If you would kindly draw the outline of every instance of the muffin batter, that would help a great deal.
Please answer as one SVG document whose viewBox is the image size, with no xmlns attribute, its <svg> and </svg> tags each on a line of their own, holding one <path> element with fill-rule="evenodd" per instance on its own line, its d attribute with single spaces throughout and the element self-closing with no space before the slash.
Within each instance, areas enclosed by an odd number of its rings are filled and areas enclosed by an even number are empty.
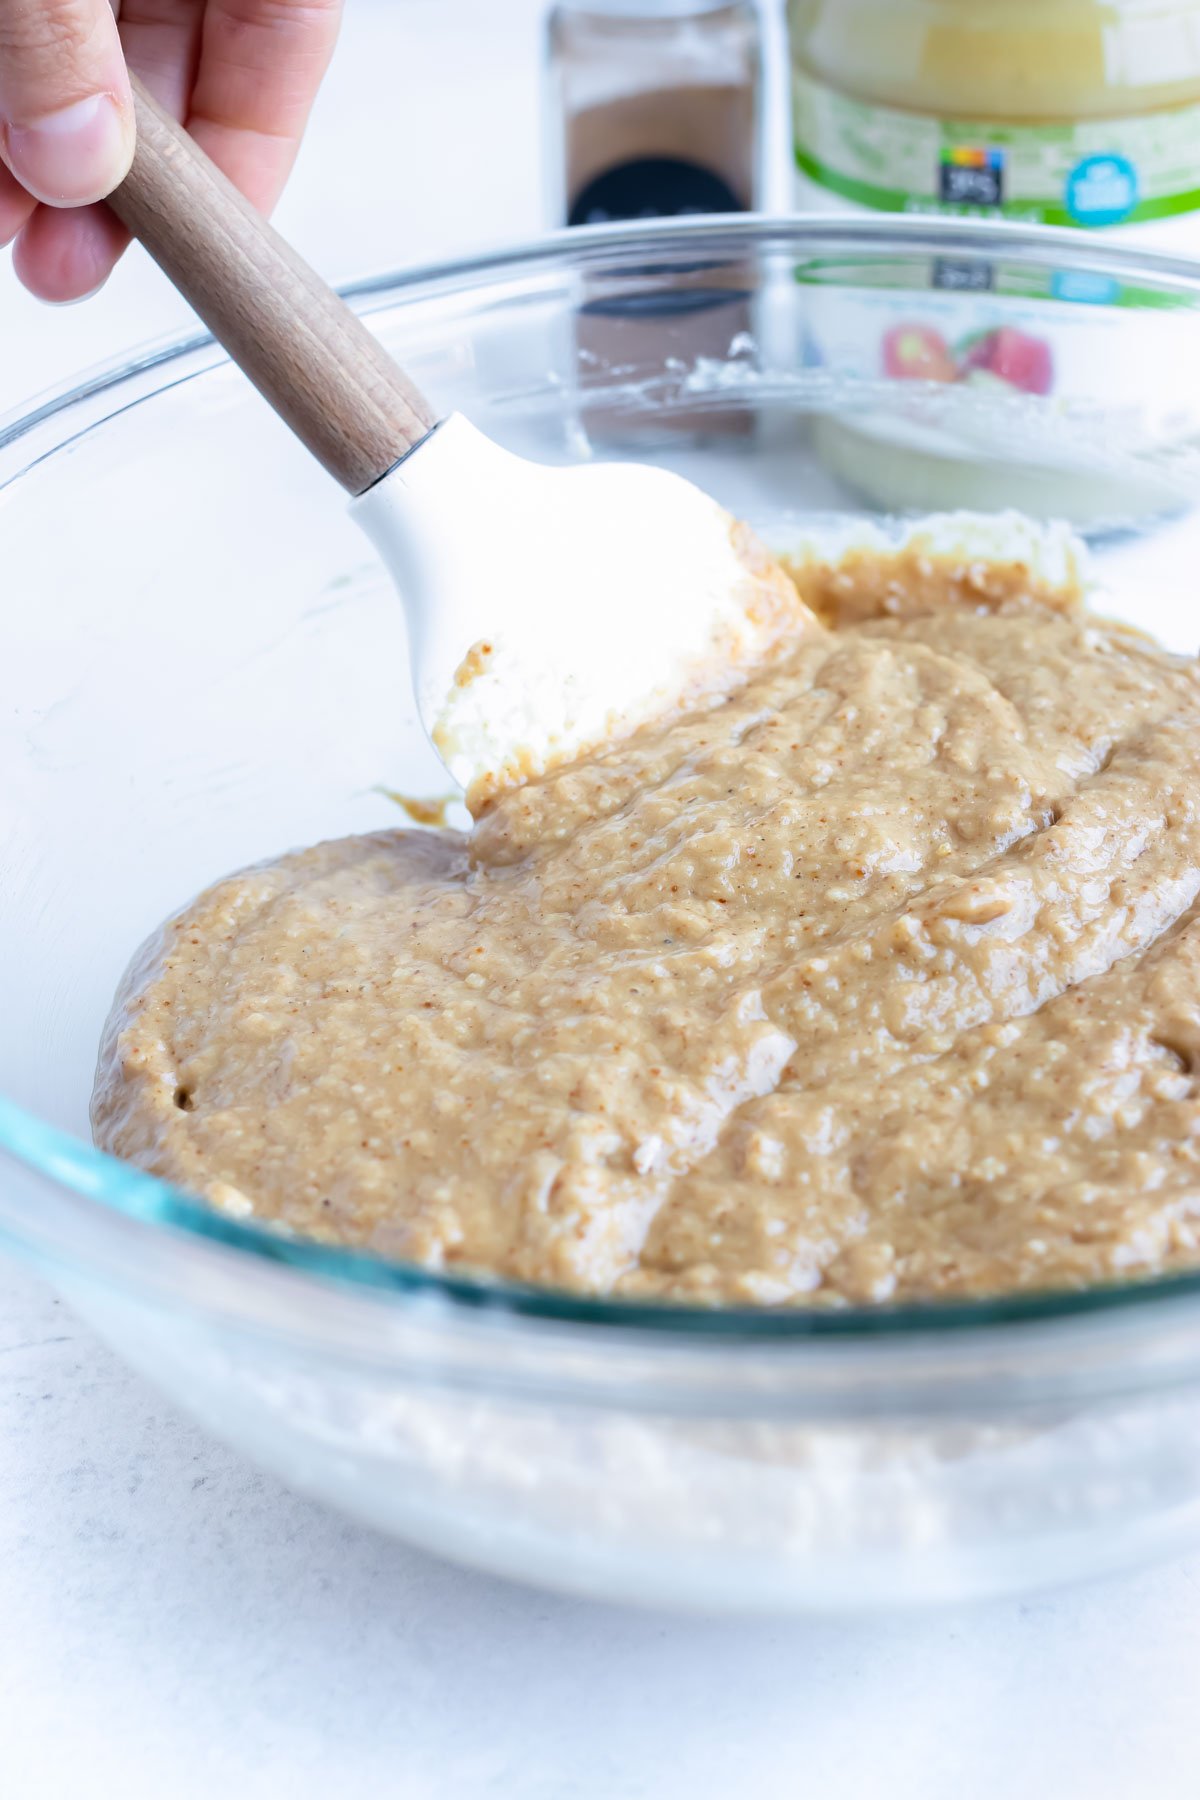
<svg viewBox="0 0 1200 1800">
<path fill-rule="evenodd" d="M 429 1265 L 595 1292 L 731 1303 L 855 1303 L 1094 1283 L 1200 1260 L 1200 669 L 1084 612 L 1076 598 L 1038 586 L 1026 569 L 858 552 L 831 572 L 801 571 L 803 591 L 825 620 L 756 670 L 741 688 L 487 802 L 470 835 L 402 830 L 323 845 L 220 882 L 147 945 L 128 976 L 106 1031 L 93 1106 L 98 1143 L 242 1216 Z"/>
</svg>

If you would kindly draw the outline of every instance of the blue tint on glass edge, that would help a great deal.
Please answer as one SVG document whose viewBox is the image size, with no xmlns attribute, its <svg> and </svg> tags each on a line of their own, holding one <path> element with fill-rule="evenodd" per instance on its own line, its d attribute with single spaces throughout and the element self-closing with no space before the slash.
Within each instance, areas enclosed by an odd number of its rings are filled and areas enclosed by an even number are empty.
<svg viewBox="0 0 1200 1800">
<path fill-rule="evenodd" d="M 1083 1291 L 1021 1295 L 989 1300 L 821 1311 L 792 1308 L 701 1308 L 671 1303 L 599 1299 L 501 1282 L 447 1276 L 364 1253 L 293 1238 L 280 1231 L 230 1220 L 201 1201 L 46 1124 L 0 1096 L 0 1149 L 47 1180 L 142 1225 L 197 1237 L 337 1285 L 385 1291 L 400 1296 L 440 1297 L 453 1305 L 574 1324 L 672 1332 L 678 1335 L 734 1336 L 771 1339 L 866 1336 L 1028 1323 L 1176 1297 L 1200 1296 L 1200 1273 Z M 20 1233 L 8 1232 L 12 1242 L 20 1248 Z"/>
</svg>

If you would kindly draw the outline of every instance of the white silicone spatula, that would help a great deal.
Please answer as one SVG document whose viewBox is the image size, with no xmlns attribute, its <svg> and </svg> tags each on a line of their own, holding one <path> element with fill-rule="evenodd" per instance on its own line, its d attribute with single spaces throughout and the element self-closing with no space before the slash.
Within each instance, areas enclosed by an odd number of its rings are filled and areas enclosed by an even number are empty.
<svg viewBox="0 0 1200 1800">
<path fill-rule="evenodd" d="M 477 793 L 552 763 L 659 712 L 690 690 L 721 687 L 738 666 L 784 632 L 810 620 L 789 582 L 744 529 L 702 491 L 668 471 L 623 463 L 552 469 L 502 450 L 457 413 L 441 419 L 352 311 L 249 206 L 175 122 L 135 83 L 137 148 L 130 174 L 109 202 L 273 407 L 354 499 L 354 514 L 382 553 L 399 587 L 408 619 L 418 706 L 423 722 L 456 782 Z"/>
</svg>

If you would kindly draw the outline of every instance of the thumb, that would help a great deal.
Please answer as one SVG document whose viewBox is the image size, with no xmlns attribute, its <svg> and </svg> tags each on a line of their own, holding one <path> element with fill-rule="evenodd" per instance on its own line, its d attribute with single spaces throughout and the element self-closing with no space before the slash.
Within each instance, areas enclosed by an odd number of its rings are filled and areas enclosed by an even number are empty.
<svg viewBox="0 0 1200 1800">
<path fill-rule="evenodd" d="M 53 206 L 78 206 L 102 199 L 116 187 L 128 171 L 134 148 L 134 127 L 129 83 L 110 0 L 0 0 L 0 154 L 17 180 L 37 199 Z"/>
</svg>

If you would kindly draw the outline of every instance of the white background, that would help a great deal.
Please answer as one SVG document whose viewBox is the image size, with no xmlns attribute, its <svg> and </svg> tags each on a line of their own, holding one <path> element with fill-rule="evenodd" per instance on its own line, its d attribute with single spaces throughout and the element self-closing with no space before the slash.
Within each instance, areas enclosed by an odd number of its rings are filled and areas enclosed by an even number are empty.
<svg viewBox="0 0 1200 1800">
<path fill-rule="evenodd" d="M 563 1601 L 460 1572 L 369 1534 L 292 1497 L 202 1435 L 123 1368 L 31 1277 L 0 1263 L 0 1794 L 6 1800 L 313 1799 L 403 1795 L 406 1800 L 612 1800 L 820 1795 L 823 1800 L 995 1800 L 1038 1793 L 1070 1800 L 1193 1800 L 1200 1788 L 1200 1557 L 1118 1584 L 905 1622 L 773 1626 L 678 1620 Z M 279 222 L 322 270 L 338 279 L 537 230 L 541 222 L 537 96 L 538 0 L 351 0 L 343 42 Z M 186 310 L 141 258 L 131 257 L 100 298 L 54 313 L 27 299 L 0 265 L 0 409 L 127 345 L 187 324 Z M 19 589 L 20 570 L 4 566 L 4 591 Z"/>
</svg>

